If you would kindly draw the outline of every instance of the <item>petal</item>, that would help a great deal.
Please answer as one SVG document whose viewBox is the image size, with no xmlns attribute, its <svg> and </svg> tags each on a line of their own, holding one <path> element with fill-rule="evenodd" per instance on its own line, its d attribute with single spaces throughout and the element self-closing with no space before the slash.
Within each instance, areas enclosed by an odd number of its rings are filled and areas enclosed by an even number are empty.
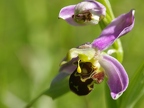
<svg viewBox="0 0 144 108">
<path fill-rule="evenodd" d="M 113 44 L 116 39 L 132 30 L 132 29 L 134 25 L 135 20 L 134 16 L 135 10 L 131 10 L 131 11 L 125 14 L 123 14 L 118 17 L 114 20 L 104 29 L 99 37 L 93 41 L 92 46 L 99 49 L 99 50 L 103 50 L 107 48 L 111 45 Z"/>
<path fill-rule="evenodd" d="M 59 82 L 69 75 L 68 73 L 59 73 L 56 77 L 55 76 L 51 82 L 51 86 L 55 85 L 54 84 Z"/>
<path fill-rule="evenodd" d="M 76 5 L 75 10 L 75 14 L 81 13 L 87 11 L 91 11 L 93 14 L 101 16 L 101 15 L 105 16 L 106 12 L 106 9 L 104 5 L 96 1 L 92 0 L 85 0 L 85 1 L 80 3 Z"/>
<path fill-rule="evenodd" d="M 104 58 L 101 58 L 99 62 L 102 67 L 104 68 L 106 76 L 108 77 L 108 81 L 107 82 L 110 89 L 112 98 L 115 99 L 119 98 L 126 89 L 128 85 L 129 81 L 128 75 L 127 74 L 123 66 L 114 58 L 108 55 L 104 54 L 103 57 Z"/>
<path fill-rule="evenodd" d="M 73 73 L 77 67 L 74 63 L 75 62 L 79 61 L 78 60 L 78 58 L 73 58 L 73 59 L 66 63 L 61 65 L 61 66 L 59 70 L 60 73 L 65 73 L 69 74 L 69 75 Z M 65 61 L 66 58 L 65 57 L 63 61 Z"/>
<path fill-rule="evenodd" d="M 74 14 L 74 10 L 76 5 L 69 5 L 71 6 L 67 6 L 61 9 L 59 14 L 59 18 L 60 18 L 67 21 L 69 24 L 77 26 L 78 25 L 80 24 L 76 23 L 72 17 Z"/>
<path fill-rule="evenodd" d="M 71 74 L 76 70 L 77 66 L 73 64 L 75 63 L 73 62 L 75 62 L 79 59 L 77 58 L 73 58 L 72 60 L 64 64 L 62 64 L 59 70 L 59 74 L 52 80 L 51 84 L 52 86 L 55 82 L 56 83 L 60 81 Z M 65 58 L 62 60 L 64 61 L 67 59 Z"/>
</svg>

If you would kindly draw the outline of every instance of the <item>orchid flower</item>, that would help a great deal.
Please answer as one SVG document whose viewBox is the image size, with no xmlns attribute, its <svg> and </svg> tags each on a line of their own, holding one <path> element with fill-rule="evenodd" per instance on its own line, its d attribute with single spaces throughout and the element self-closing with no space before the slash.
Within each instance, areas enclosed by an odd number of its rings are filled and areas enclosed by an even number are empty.
<svg viewBox="0 0 144 108">
<path fill-rule="evenodd" d="M 81 26 L 91 24 L 98 24 L 99 21 L 103 18 L 104 18 L 105 14 L 106 14 L 106 10 L 105 6 L 98 2 L 93 0 L 84 0 L 84 1 L 79 3 L 75 5 L 70 5 L 65 7 L 61 9 L 59 14 L 59 18 L 66 20 L 69 24 L 77 26 Z"/>
<path fill-rule="evenodd" d="M 97 39 L 96 39 L 91 43 L 87 43 L 79 46 L 79 47 L 70 49 L 67 55 L 63 60 L 59 71 L 61 72 L 53 79 L 52 84 L 69 75 L 70 75 L 69 82 L 69 87 L 72 91 L 78 95 L 86 95 L 92 91 L 94 87 L 94 84 L 99 84 L 103 81 L 106 76 L 107 80 L 107 83 L 110 89 L 111 93 L 111 97 L 114 99 L 118 99 L 126 89 L 129 83 L 129 79 L 127 74 L 126 71 L 122 65 L 118 60 L 104 52 L 105 48 L 106 49 L 114 43 L 116 39 L 131 31 L 134 25 L 135 20 L 134 16 L 135 10 L 131 10 L 131 11 L 125 14 L 123 14 L 116 18 L 105 28 Z"/>
</svg>

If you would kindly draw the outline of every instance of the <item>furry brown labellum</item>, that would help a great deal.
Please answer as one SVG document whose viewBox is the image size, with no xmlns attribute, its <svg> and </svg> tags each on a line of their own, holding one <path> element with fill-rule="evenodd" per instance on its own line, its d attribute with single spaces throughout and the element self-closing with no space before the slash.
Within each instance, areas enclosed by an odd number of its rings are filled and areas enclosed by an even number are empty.
<svg viewBox="0 0 144 108">
<path fill-rule="evenodd" d="M 90 93 L 93 89 L 94 87 L 94 83 L 97 83 L 98 84 L 102 82 L 104 78 L 104 73 L 102 72 L 96 73 L 96 68 L 93 68 L 95 67 L 91 64 L 93 63 L 87 62 L 82 62 L 78 65 L 80 65 L 81 70 L 80 74 L 78 71 L 77 73 L 77 68 L 71 75 L 69 81 L 69 86 L 72 91 L 78 95 L 86 95 Z"/>
</svg>

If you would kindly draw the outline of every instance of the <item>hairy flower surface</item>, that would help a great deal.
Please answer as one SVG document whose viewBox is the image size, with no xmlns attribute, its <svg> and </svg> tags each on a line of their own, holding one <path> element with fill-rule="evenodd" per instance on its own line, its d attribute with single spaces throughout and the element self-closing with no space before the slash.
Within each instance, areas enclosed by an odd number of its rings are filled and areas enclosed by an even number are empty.
<svg viewBox="0 0 144 108">
<path fill-rule="evenodd" d="M 106 76 L 107 80 L 107 83 L 110 89 L 112 98 L 115 99 L 119 98 L 126 89 L 128 85 L 129 81 L 128 75 L 127 74 L 124 68 L 120 62 L 118 60 L 102 51 L 106 49 L 114 43 L 116 39 L 131 31 L 134 25 L 135 20 L 134 15 L 135 11 L 131 9 L 131 11 L 125 14 L 123 14 L 116 18 L 102 31 L 101 35 L 97 38 L 91 43 L 87 43 L 80 46 L 79 47 L 70 49 L 67 55 L 63 60 L 59 71 L 61 72 L 56 76 L 52 82 L 53 83 L 60 80 L 69 75 L 70 75 L 69 82 L 69 86 L 71 90 L 75 93 L 79 95 L 86 95 L 92 91 L 94 87 L 94 84 L 99 84 L 103 81 Z"/>
<path fill-rule="evenodd" d="M 106 14 L 106 10 L 105 6 L 104 6 L 100 3 L 96 1 L 92 0 L 86 0 L 84 1 L 79 3 L 75 5 L 70 5 L 65 7 L 61 9 L 59 14 L 59 18 L 66 20 L 69 24 L 77 26 L 81 26 L 91 24 L 98 24 L 99 21 L 103 18 L 104 18 L 105 14 Z"/>
</svg>

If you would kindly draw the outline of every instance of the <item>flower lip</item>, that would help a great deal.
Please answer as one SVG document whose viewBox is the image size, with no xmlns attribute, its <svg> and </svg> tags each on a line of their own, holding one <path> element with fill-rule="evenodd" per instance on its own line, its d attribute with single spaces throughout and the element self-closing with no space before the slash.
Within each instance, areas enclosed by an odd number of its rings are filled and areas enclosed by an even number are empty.
<svg viewBox="0 0 144 108">
<path fill-rule="evenodd" d="M 92 64 L 89 62 L 82 62 L 79 64 L 82 71 L 80 74 L 77 70 L 77 69 L 70 75 L 69 84 L 70 89 L 75 93 L 78 95 L 82 96 L 85 95 L 89 94 L 93 89 L 94 87 L 94 82 L 92 78 L 90 77 L 93 72 Z"/>
<path fill-rule="evenodd" d="M 80 96 L 89 94 L 93 89 L 94 87 L 94 83 L 99 84 L 104 80 L 104 72 L 98 72 L 97 74 L 97 68 L 95 68 L 91 62 L 77 62 L 76 64 L 78 67 L 78 63 L 82 71 L 81 72 L 80 74 L 77 70 L 77 69 L 70 75 L 69 84 L 70 89 L 75 93 L 78 95 L 80 95 Z"/>
<path fill-rule="evenodd" d="M 72 91 L 76 94 L 80 96 L 83 96 L 88 94 L 93 90 L 94 86 L 93 79 L 91 79 L 91 78 L 86 80 L 85 82 L 81 81 L 80 76 L 77 76 L 78 73 L 74 72 L 73 72 L 70 77 L 69 82 L 69 86 L 71 90 Z"/>
</svg>

